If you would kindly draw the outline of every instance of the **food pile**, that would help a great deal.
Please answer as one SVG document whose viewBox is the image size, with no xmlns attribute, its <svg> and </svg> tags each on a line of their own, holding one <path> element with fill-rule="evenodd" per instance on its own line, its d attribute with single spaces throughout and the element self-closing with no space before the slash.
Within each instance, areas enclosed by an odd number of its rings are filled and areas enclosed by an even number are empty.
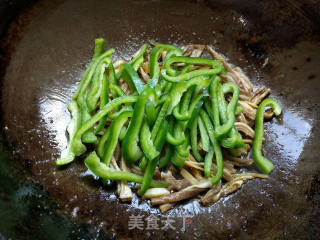
<svg viewBox="0 0 320 240">
<path fill-rule="evenodd" d="M 121 200 L 130 202 L 134 191 L 143 198 L 151 199 L 151 205 L 158 205 L 163 213 L 182 200 L 198 197 L 203 205 L 208 205 L 237 190 L 245 181 L 255 178 L 266 178 L 273 168 L 273 164 L 262 155 L 263 127 L 264 118 L 269 119 L 281 113 L 281 107 L 275 100 L 265 97 L 270 93 L 270 89 L 262 87 L 254 91 L 254 87 L 239 67 L 233 67 L 221 56 L 210 47 L 202 45 L 188 45 L 180 48 L 172 45 L 150 42 L 151 47 L 145 43 L 129 61 L 121 59 L 114 61 L 110 57 L 115 49 L 104 50 L 105 40 L 96 38 L 93 58 L 83 75 L 77 90 L 68 107 L 72 117 L 67 127 L 69 138 L 67 147 L 57 160 L 57 165 L 65 165 L 87 152 L 86 144 L 95 145 L 95 151 L 89 153 L 84 162 L 88 169 L 103 181 L 110 180 L 117 182 L 117 191 Z M 243 167 L 250 165 L 254 162 L 262 174 L 245 172 Z M 212 55 L 213 59 L 201 58 L 205 49 Z M 252 159 L 247 157 L 252 148 Z M 266 107 L 272 108 L 265 112 Z"/>
</svg>

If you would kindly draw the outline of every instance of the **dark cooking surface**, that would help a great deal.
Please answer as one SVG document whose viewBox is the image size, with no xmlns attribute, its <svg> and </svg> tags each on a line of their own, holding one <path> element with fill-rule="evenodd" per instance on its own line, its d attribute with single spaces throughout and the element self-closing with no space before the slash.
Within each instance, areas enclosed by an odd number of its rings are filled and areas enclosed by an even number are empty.
<svg viewBox="0 0 320 240">
<path fill-rule="evenodd" d="M 10 30 L 8 39 L 12 41 L 7 48 L 10 58 L 2 84 L 2 109 L 5 132 L 8 140 L 16 149 L 24 166 L 31 172 L 31 178 L 42 185 L 56 203 L 76 220 L 97 225 L 120 238 L 144 239 L 154 235 L 157 239 L 226 239 L 264 239 L 316 239 L 319 232 L 319 200 L 320 163 L 318 159 L 319 139 L 319 113 L 320 47 L 316 8 L 308 8 L 308 4 L 279 3 L 275 1 L 224 1 L 223 8 L 216 8 L 220 3 L 173 1 L 124 1 L 46 0 L 38 3 L 22 14 Z M 66 144 L 65 127 L 69 119 L 66 107 L 91 56 L 93 40 L 98 37 L 105 37 L 108 46 L 116 49 L 114 59 L 121 57 L 128 58 L 143 43 L 150 40 L 180 44 L 195 43 L 210 44 L 243 69 L 257 86 L 264 84 L 272 89 L 272 96 L 282 104 L 284 109 L 282 117 L 266 124 L 266 135 L 265 154 L 277 165 L 268 180 L 254 180 L 244 185 L 240 191 L 220 201 L 208 208 L 201 207 L 197 201 L 187 201 L 165 214 L 173 217 L 176 230 L 158 231 L 128 231 L 128 218 L 131 214 L 147 216 L 152 213 L 161 216 L 158 210 L 135 198 L 131 204 L 120 203 L 113 191 L 113 186 L 103 188 L 87 174 L 81 158 L 64 168 L 56 168 L 55 160 Z M 193 215 L 192 222 L 185 230 L 181 229 L 183 215 Z M 269 64 L 262 68 L 265 58 L 269 58 Z M 314 20 L 305 17 L 305 13 Z"/>
</svg>

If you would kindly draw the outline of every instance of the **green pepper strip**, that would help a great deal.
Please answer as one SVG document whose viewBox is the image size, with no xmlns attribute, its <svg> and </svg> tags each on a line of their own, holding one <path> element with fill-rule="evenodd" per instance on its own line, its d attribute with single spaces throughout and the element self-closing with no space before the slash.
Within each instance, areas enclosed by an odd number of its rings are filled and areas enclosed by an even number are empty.
<svg viewBox="0 0 320 240">
<path fill-rule="evenodd" d="M 223 70 L 223 66 L 221 62 L 216 60 L 207 59 L 190 57 L 176 56 L 177 57 L 172 57 L 166 62 L 161 71 L 161 75 L 165 78 L 164 79 L 170 82 L 178 82 L 187 81 L 194 77 L 202 75 L 211 75 L 218 74 Z M 212 69 L 201 69 L 190 72 L 185 73 L 177 76 L 172 76 L 168 75 L 168 71 L 170 71 L 170 70 L 169 66 L 175 62 L 179 62 L 191 64 L 199 64 L 208 65 L 212 67 Z"/>
<path fill-rule="evenodd" d="M 235 112 L 236 117 L 237 116 L 243 112 L 243 107 L 241 105 L 237 105 Z"/>
<path fill-rule="evenodd" d="M 227 111 L 226 113 L 227 117 L 227 121 L 225 122 L 221 125 L 215 127 L 215 136 L 217 139 L 221 139 L 221 138 L 226 136 L 234 125 L 235 119 L 235 110 L 237 105 L 239 94 L 239 89 L 235 84 L 231 83 L 226 83 L 222 85 L 224 86 L 220 86 L 221 90 L 220 91 L 227 92 L 232 92 L 233 96 L 227 107 Z M 224 95 L 222 100 L 221 98 L 219 103 L 217 104 L 222 104 L 223 101 L 225 101 Z M 224 91 L 223 91 L 222 88 L 226 90 Z"/>
<path fill-rule="evenodd" d="M 235 148 L 246 147 L 246 146 L 243 141 L 241 135 L 235 127 L 234 125 L 233 125 L 230 132 L 229 132 L 225 138 L 221 139 L 221 145 L 228 149 Z M 228 121 L 227 110 L 228 112 L 226 101 L 224 95 L 223 86 L 220 85 L 218 88 L 218 93 L 219 111 L 221 120 L 223 123 L 227 123 Z M 226 87 L 225 92 L 226 92 L 226 94 L 228 89 Z"/>
<path fill-rule="evenodd" d="M 98 57 L 94 58 L 91 64 L 89 64 L 88 71 L 88 72 L 86 71 L 82 78 L 76 93 L 75 94 L 73 98 L 75 99 L 79 97 L 81 95 L 85 93 L 90 83 L 97 66 L 101 60 L 102 60 L 110 56 L 114 51 L 114 49 L 113 48 L 103 53 Z"/>
<path fill-rule="evenodd" d="M 146 166 L 147 168 L 148 159 L 144 156 L 143 156 L 139 164 L 139 168 L 143 171 L 145 171 Z"/>
<path fill-rule="evenodd" d="M 75 156 L 74 152 L 72 151 L 71 146 L 74 140 L 74 136 L 78 128 L 79 128 L 81 119 L 80 118 L 80 114 L 78 106 L 76 101 L 72 100 L 68 106 L 68 108 L 71 114 L 71 119 L 67 127 L 67 131 L 69 135 L 69 140 L 66 149 L 62 150 L 61 157 L 57 159 L 56 164 L 59 165 L 64 165 L 69 163 L 72 162 Z"/>
<path fill-rule="evenodd" d="M 166 96 L 163 104 L 158 115 L 151 132 L 151 140 L 154 142 L 159 131 L 161 131 L 161 129 L 160 129 L 166 114 L 168 107 L 170 103 L 170 99 L 167 97 Z M 140 162 L 139 167 L 143 170 L 146 168 L 147 164 L 147 158 L 143 157 L 141 161 Z M 182 144 L 182 141 L 181 142 Z"/>
<path fill-rule="evenodd" d="M 127 127 L 125 126 L 124 125 L 121 129 L 119 137 L 119 141 L 122 142 L 122 140 L 123 140 L 125 136 L 127 131 Z"/>
<path fill-rule="evenodd" d="M 111 130 L 110 131 L 109 137 L 105 145 L 106 146 L 105 149 L 103 157 L 103 161 L 108 167 L 116 147 L 120 133 L 123 126 L 127 121 L 129 117 L 133 117 L 132 116 L 133 111 L 126 111 L 122 113 L 121 113 L 117 119 L 113 121 L 110 127 Z"/>
<path fill-rule="evenodd" d="M 134 64 L 136 67 L 136 62 L 139 61 L 137 62 L 141 61 L 141 56 L 142 58 L 143 59 L 147 51 L 148 47 L 147 43 L 146 45 L 145 43 L 138 51 L 138 52 L 135 57 L 128 62 L 129 64 L 133 66 Z M 118 81 L 121 77 L 123 72 L 123 69 L 122 69 L 116 74 L 116 78 Z"/>
<path fill-rule="evenodd" d="M 176 148 L 171 159 L 171 162 L 175 165 L 180 169 L 182 169 L 184 165 L 184 162 L 188 159 L 189 153 L 189 147 L 190 149 L 189 142 L 189 135 L 187 131 L 186 134 L 187 136 L 183 144 L 176 146 Z"/>
<path fill-rule="evenodd" d="M 193 122 L 192 120 L 192 124 L 190 128 L 190 135 L 191 147 L 193 155 L 197 161 L 202 162 L 203 160 L 203 159 L 198 150 L 198 143 L 197 124 L 197 120 L 196 118 Z"/>
<path fill-rule="evenodd" d="M 154 158 L 158 157 L 160 153 L 159 152 L 154 145 L 152 140 L 151 139 L 151 133 L 148 125 L 146 121 L 143 122 L 140 133 L 140 141 L 141 147 L 146 157 L 149 161 L 154 159 Z"/>
<path fill-rule="evenodd" d="M 135 63 L 139 58 L 144 57 L 147 51 L 148 47 L 148 45 L 147 44 L 143 44 L 141 48 L 139 50 L 135 57 L 131 60 L 130 59 L 129 64 L 131 64 L 131 65 Z"/>
<path fill-rule="evenodd" d="M 198 117 L 200 110 L 202 107 L 204 100 L 203 102 L 202 97 L 197 103 L 194 108 L 192 112 L 191 117 L 187 124 L 187 128 L 191 129 L 190 130 L 190 136 L 191 148 L 193 155 L 197 161 L 202 162 L 203 160 L 198 150 L 198 136 L 197 127 Z"/>
<path fill-rule="evenodd" d="M 169 123 L 169 127 L 166 138 L 167 142 L 175 146 L 179 145 L 183 143 L 185 139 L 185 136 L 184 135 L 178 136 L 172 136 L 172 134 L 171 134 L 173 130 L 174 126 L 174 118 L 172 118 L 174 117 L 170 118 Z"/>
<path fill-rule="evenodd" d="M 179 48 L 180 49 L 174 49 L 169 51 L 166 55 L 164 60 L 163 61 L 163 66 L 166 66 L 167 71 L 170 76 L 174 76 L 178 75 L 178 73 L 177 69 L 172 66 L 168 65 L 167 63 L 170 58 L 176 56 L 182 56 L 183 54 L 183 50 Z M 183 71 L 187 72 L 189 70 L 188 68 L 184 68 L 185 70 Z"/>
<path fill-rule="evenodd" d="M 137 72 L 138 70 L 141 66 L 144 61 L 144 57 L 142 55 L 141 57 L 137 59 L 137 61 L 132 64 L 133 69 Z"/>
<path fill-rule="evenodd" d="M 152 178 L 158 162 L 159 160 L 159 155 L 158 157 L 151 160 L 152 159 L 149 159 L 148 164 L 146 170 L 144 174 L 143 180 L 140 192 L 141 195 L 145 195 L 144 194 L 151 184 Z M 168 129 L 168 125 L 167 121 L 163 121 L 162 124 L 162 126 L 154 142 L 154 145 L 158 151 L 159 152 L 161 152 L 161 150 L 165 142 L 166 138 L 167 131 Z"/>
<path fill-rule="evenodd" d="M 264 111 L 266 107 L 272 107 L 273 110 L 276 116 L 280 115 L 282 110 L 281 106 L 274 99 L 268 98 L 261 102 L 256 113 L 255 126 L 255 134 L 254 136 L 252 148 L 253 158 L 259 170 L 264 173 L 268 174 L 272 171 L 274 167 L 273 165 L 267 158 L 263 157 L 262 153 L 261 152 L 263 135 Z"/>
<path fill-rule="evenodd" d="M 199 94 L 195 99 L 191 98 L 191 103 L 189 108 L 186 112 L 185 114 L 180 114 L 177 109 L 177 105 L 173 110 L 173 114 L 175 117 L 177 119 L 181 121 L 185 121 L 190 119 L 192 115 L 193 111 L 197 104 L 202 98 L 206 96 L 205 94 Z"/>
<path fill-rule="evenodd" d="M 197 85 L 203 88 L 204 88 L 208 87 L 210 83 L 210 79 L 208 77 L 204 76 L 198 76 L 193 78 L 187 82 L 183 82 L 174 84 L 169 93 L 170 94 L 168 94 L 171 100 L 170 106 L 169 106 L 168 110 L 168 114 L 171 114 L 175 106 L 179 103 L 182 96 L 184 92 L 188 90 L 191 86 Z"/>
<path fill-rule="evenodd" d="M 158 134 L 158 133 L 163 121 L 164 121 L 166 115 L 170 102 L 170 98 L 166 97 L 166 98 L 160 110 L 153 127 L 152 129 L 151 136 L 152 141 L 155 141 L 155 139 Z"/>
<path fill-rule="evenodd" d="M 159 168 L 162 168 L 166 166 L 170 160 L 174 151 L 174 147 L 170 144 L 167 144 L 165 148 L 165 154 L 164 156 L 160 158 L 159 163 Z"/>
<path fill-rule="evenodd" d="M 150 54 L 150 75 L 151 79 L 147 82 L 151 88 L 153 88 L 157 85 L 159 77 L 160 77 L 160 69 L 158 61 L 158 59 L 162 51 L 167 50 L 165 51 L 169 51 L 163 61 L 163 65 L 170 57 L 175 56 L 180 56 L 183 54 L 183 50 L 174 46 L 165 44 L 159 44 L 157 47 L 153 48 L 153 49 Z"/>
<path fill-rule="evenodd" d="M 165 80 L 166 80 L 173 83 L 183 82 L 188 81 L 193 78 L 199 76 L 208 75 L 208 76 L 217 74 L 221 72 L 221 70 L 217 68 L 213 69 L 201 69 L 190 72 L 173 77 L 168 75 L 167 76 L 166 69 L 162 69 L 161 72 L 161 73 Z"/>
<path fill-rule="evenodd" d="M 90 71 L 93 64 L 98 57 L 102 54 L 104 50 L 105 40 L 101 38 L 99 38 L 95 40 L 95 44 L 94 53 L 93 57 L 86 70 L 82 77 L 77 89 L 77 90 L 73 97 L 74 100 L 78 98 L 80 91 L 81 93 L 84 84 L 85 86 L 90 79 L 88 81 L 88 75 Z M 109 55 L 112 55 L 110 54 L 112 53 L 108 52 Z M 87 88 L 86 86 L 85 88 Z"/>
<path fill-rule="evenodd" d="M 190 118 L 190 113 L 188 110 L 188 108 L 193 91 L 194 90 L 192 86 L 191 88 L 188 89 L 187 92 L 184 93 L 182 97 L 182 101 L 173 109 L 173 114 L 177 119 L 182 121 L 187 120 Z"/>
<path fill-rule="evenodd" d="M 201 118 L 198 118 L 198 123 L 200 135 L 201 140 L 202 148 L 205 152 L 208 152 L 210 148 L 210 140 L 203 122 Z"/>
<path fill-rule="evenodd" d="M 187 126 L 191 131 L 190 132 L 191 150 L 192 148 L 193 155 L 196 159 L 197 161 L 201 162 L 204 160 L 198 151 L 198 144 L 197 123 L 198 123 L 203 146 L 203 148 L 207 148 L 205 146 L 210 144 L 208 143 L 210 142 L 206 143 L 205 136 L 201 136 L 204 134 L 204 130 L 207 135 L 206 129 L 201 129 L 202 125 L 199 124 L 204 123 L 203 122 L 200 117 L 198 117 L 200 111 L 204 102 L 203 100 L 200 100 L 195 107 L 193 111 L 190 119 Z"/>
<path fill-rule="evenodd" d="M 85 99 L 85 95 L 82 95 L 78 97 L 78 103 L 80 107 L 81 119 L 81 124 L 80 126 L 91 118 Z M 89 130 L 85 132 L 82 137 L 82 141 L 86 143 L 93 143 L 97 141 L 97 138 L 94 132 L 93 126 L 92 128 L 88 129 Z M 82 103 L 80 106 L 79 102 L 83 102 Z"/>
<path fill-rule="evenodd" d="M 125 106 L 121 108 L 118 112 L 110 113 L 108 114 L 108 118 L 111 120 L 116 120 L 119 116 L 120 114 L 126 111 L 133 110 L 132 106 Z"/>
<path fill-rule="evenodd" d="M 189 64 L 186 65 L 181 69 L 180 74 L 184 74 L 190 71 L 194 66 L 195 65 Z"/>
<path fill-rule="evenodd" d="M 97 149 L 97 153 L 100 158 L 102 158 L 104 154 L 105 149 L 105 145 L 110 135 L 110 127 L 108 127 L 100 139 L 98 143 Z"/>
<path fill-rule="evenodd" d="M 116 92 L 114 93 L 118 95 L 116 96 L 124 96 L 126 95 L 124 91 L 117 85 L 110 85 L 110 90 Z M 116 98 L 115 96 L 114 98 Z"/>
<path fill-rule="evenodd" d="M 100 97 L 100 109 L 101 109 L 108 103 L 109 99 L 109 89 L 110 87 L 110 91 L 113 97 L 114 97 L 118 96 L 116 95 L 117 93 L 112 86 L 116 86 L 115 71 L 112 63 L 111 62 L 108 66 L 109 74 L 109 79 L 104 75 L 102 91 Z M 107 120 L 107 116 L 104 116 L 99 122 L 99 123 L 95 130 L 95 134 L 97 134 L 103 129 L 105 125 Z M 121 90 L 121 91 L 123 90 L 119 87 Z M 121 96 L 123 95 L 118 95 Z"/>
<path fill-rule="evenodd" d="M 207 131 L 208 134 L 215 154 L 215 156 L 217 167 L 217 172 L 215 177 L 211 178 L 211 180 L 210 180 L 213 185 L 218 183 L 221 179 L 223 174 L 223 159 L 221 150 L 220 146 L 218 142 L 215 138 L 214 133 L 214 128 L 208 115 L 202 108 L 200 111 L 200 115 L 206 127 Z"/>
<path fill-rule="evenodd" d="M 142 124 L 145 112 L 145 106 L 147 101 L 151 96 L 156 97 L 155 95 L 155 91 L 153 89 L 147 88 L 138 96 L 138 99 L 134 107 L 133 117 L 132 118 L 129 125 L 125 138 L 123 139 L 122 146 L 121 150 L 125 160 L 128 164 L 131 164 L 135 162 L 143 156 L 143 154 L 139 148 L 137 144 L 137 139 L 138 141 L 140 129 Z"/>
<path fill-rule="evenodd" d="M 209 89 L 211 97 L 212 108 L 212 110 L 207 102 L 205 105 L 206 107 L 208 112 L 211 113 L 212 119 L 214 123 L 214 127 L 216 128 L 220 126 L 220 119 L 222 123 L 223 123 L 227 122 L 227 115 L 226 113 L 227 109 L 226 102 L 225 100 L 223 91 L 221 91 L 220 86 L 220 77 L 217 76 L 213 78 L 213 79 Z M 227 138 L 223 138 L 221 141 L 222 146 L 228 148 L 240 147 L 244 144 L 241 136 L 234 126 L 233 126 L 230 133 Z"/>
<path fill-rule="evenodd" d="M 176 150 L 181 156 L 188 157 L 189 155 L 189 137 L 188 137 L 186 136 L 184 142 L 181 144 L 177 146 L 175 146 Z M 175 136 L 181 136 L 187 135 L 189 136 L 189 131 L 185 132 L 186 124 L 186 122 L 178 121 L 178 123 L 175 128 L 174 132 Z"/>
<path fill-rule="evenodd" d="M 86 148 L 84 144 L 82 144 L 81 139 L 82 135 L 89 129 L 93 127 L 95 123 L 108 114 L 111 110 L 120 105 L 126 103 L 133 103 L 137 101 L 138 97 L 136 96 L 122 96 L 124 97 L 119 97 L 113 100 L 107 104 L 87 121 L 78 129 L 74 137 L 74 140 L 71 146 L 72 150 L 75 154 L 76 156 L 80 156 L 82 154 L 86 151 Z"/>
<path fill-rule="evenodd" d="M 94 74 L 98 64 L 102 61 L 103 61 L 114 52 L 114 49 L 110 49 L 96 58 L 90 67 L 90 71 L 89 71 L 85 80 L 78 94 L 77 101 L 78 105 L 80 109 L 81 117 L 81 125 L 91 118 L 90 111 L 86 101 L 87 97 L 86 92 L 89 85 Z M 84 142 L 88 143 L 92 143 L 96 142 L 97 138 L 94 133 L 94 132 L 93 128 L 87 130 L 87 132 L 83 134 L 82 139 Z"/>
<path fill-rule="evenodd" d="M 154 47 L 150 53 L 150 61 L 149 59 L 150 65 L 150 78 L 152 78 L 148 81 L 148 85 L 152 88 L 154 88 L 157 84 L 160 74 L 160 69 L 158 61 L 158 59 L 160 55 L 164 48 L 158 47 L 155 48 Z"/>
<path fill-rule="evenodd" d="M 210 146 L 208 151 L 205 157 L 204 164 L 204 176 L 207 178 L 209 178 L 211 173 L 212 162 L 214 153 L 214 150 L 212 146 Z"/>
<path fill-rule="evenodd" d="M 147 122 L 150 126 L 153 125 L 157 118 L 158 112 L 155 106 L 155 103 L 152 101 L 147 101 L 145 109 L 146 117 Z"/>
<path fill-rule="evenodd" d="M 190 118 L 187 124 L 187 127 L 191 129 L 194 122 L 196 122 L 199 114 L 200 110 L 201 109 L 204 102 L 204 100 L 202 100 L 202 97 L 195 105 L 195 107 L 194 107 Z"/>
<path fill-rule="evenodd" d="M 161 47 L 166 49 L 167 50 L 178 50 L 182 51 L 183 54 L 183 50 L 182 49 L 178 47 L 173 45 L 167 44 L 158 43 L 153 41 L 149 41 L 150 44 L 156 47 Z"/>
<path fill-rule="evenodd" d="M 100 160 L 96 153 L 97 152 L 92 152 L 85 160 L 85 164 L 90 171 L 97 176 L 101 178 L 106 180 L 106 179 L 118 181 L 129 181 L 138 183 L 142 183 L 144 177 L 130 172 L 122 171 L 115 170 L 105 165 L 104 163 L 100 162 Z M 150 185 L 150 187 L 166 187 L 168 186 L 172 183 L 168 180 L 164 181 L 151 180 Z"/>
<path fill-rule="evenodd" d="M 109 87 L 108 80 L 105 74 L 104 74 L 102 82 L 102 89 L 100 97 L 100 104 L 99 108 L 101 109 L 108 103 L 109 99 L 108 97 L 109 93 Z M 107 115 L 100 120 L 98 125 L 95 130 L 95 134 L 97 134 L 103 129 L 105 125 L 107 120 Z"/>
<path fill-rule="evenodd" d="M 131 65 L 127 63 L 122 63 L 121 66 L 123 70 L 126 75 L 124 78 L 128 84 L 130 88 L 131 92 L 133 92 L 136 90 L 137 90 L 139 94 L 145 89 L 145 87 L 138 74 Z"/>
<path fill-rule="evenodd" d="M 101 94 L 102 90 L 103 83 L 103 79 L 105 74 L 105 68 L 110 65 L 112 61 L 110 58 L 106 58 L 99 62 L 99 63 L 96 68 L 92 81 L 92 85 L 89 91 L 88 91 L 86 99 L 89 112 L 91 112 L 96 108 L 98 100 Z"/>
</svg>

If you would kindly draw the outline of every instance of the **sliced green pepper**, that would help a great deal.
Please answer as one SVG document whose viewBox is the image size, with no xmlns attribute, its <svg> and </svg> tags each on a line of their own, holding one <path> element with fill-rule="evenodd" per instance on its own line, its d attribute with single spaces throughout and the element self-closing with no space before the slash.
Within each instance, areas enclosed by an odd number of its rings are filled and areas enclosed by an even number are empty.
<svg viewBox="0 0 320 240">
<path fill-rule="evenodd" d="M 133 116 L 129 125 L 125 138 L 123 139 L 122 146 L 122 154 L 125 160 L 128 164 L 130 164 L 134 163 L 143 156 L 143 155 L 140 149 L 137 144 L 138 139 L 140 130 L 143 120 L 145 112 L 145 107 L 146 103 L 151 96 L 156 97 L 155 95 L 155 91 L 154 90 L 147 87 L 144 91 L 141 92 L 135 105 L 134 108 Z"/>
<path fill-rule="evenodd" d="M 202 75 L 213 75 L 221 73 L 224 68 L 221 62 L 217 60 L 208 59 L 200 58 L 189 57 L 179 56 L 175 56 L 177 57 L 172 57 L 166 62 L 161 71 L 161 74 L 164 78 L 165 79 L 170 82 L 178 82 L 187 81 L 194 77 Z M 211 67 L 211 69 L 201 69 L 190 72 L 185 73 L 177 76 L 171 76 L 175 73 L 170 71 L 170 64 L 177 62 L 178 62 L 190 64 L 198 64 L 207 65 Z M 168 76 L 168 72 L 170 72 L 169 75 Z"/>
<path fill-rule="evenodd" d="M 196 118 L 195 121 L 192 122 L 190 129 L 190 137 L 191 147 L 193 155 L 197 161 L 202 162 L 203 160 L 202 156 L 201 155 L 198 150 L 198 132 L 197 130 L 198 122 Z M 197 117 L 198 119 L 198 116 Z"/>
<path fill-rule="evenodd" d="M 86 148 L 84 144 L 82 144 L 81 139 L 82 135 L 89 129 L 93 127 L 95 123 L 102 119 L 105 116 L 113 109 L 118 106 L 125 103 L 132 103 L 137 101 L 138 97 L 136 96 L 122 96 L 124 97 L 119 97 L 113 100 L 107 104 L 80 127 L 75 134 L 73 143 L 72 143 L 71 147 L 76 156 L 80 156 L 82 154 L 86 151 Z"/>
<path fill-rule="evenodd" d="M 167 144 L 165 148 L 165 154 L 164 156 L 160 158 L 159 163 L 159 168 L 163 168 L 167 165 L 171 158 L 174 151 L 174 147 L 170 144 Z"/>
<path fill-rule="evenodd" d="M 80 125 L 80 120 L 81 122 L 79 108 L 76 101 L 72 100 L 68 106 L 68 110 L 70 111 L 71 115 L 71 119 L 67 127 L 67 131 L 69 135 L 69 140 L 66 149 L 62 150 L 61 157 L 57 159 L 56 164 L 59 165 L 64 165 L 69 163 L 72 162 L 75 156 L 74 152 L 73 152 L 71 147 L 74 140 L 74 136 L 76 132 Z"/>
<path fill-rule="evenodd" d="M 128 84 L 132 93 L 136 90 L 137 90 L 139 94 L 145 89 L 145 87 L 139 76 L 132 66 L 130 64 L 124 63 L 120 65 L 121 66 L 123 70 L 123 74 L 125 74 L 125 76 L 124 78 Z"/>
<path fill-rule="evenodd" d="M 211 178 L 211 180 L 210 180 L 213 185 L 219 183 L 220 179 L 221 180 L 223 173 L 223 161 L 222 152 L 220 146 L 218 142 L 215 138 L 214 133 L 214 128 L 208 115 L 202 108 L 200 111 L 200 115 L 206 127 L 207 131 L 208 134 L 215 154 L 215 156 L 217 167 L 217 172 L 215 177 Z"/>
<path fill-rule="evenodd" d="M 226 117 L 227 117 L 226 121 L 224 121 L 223 125 L 218 125 L 220 126 L 215 127 L 215 138 L 220 139 L 225 136 L 230 132 L 232 127 L 234 126 L 235 118 L 235 112 L 237 105 L 239 94 L 239 89 L 235 84 L 231 83 L 226 83 L 221 86 L 220 87 L 220 91 L 227 92 L 232 92 L 233 95 L 231 100 L 227 108 Z M 223 95 L 223 99 L 220 99 L 220 105 L 225 100 Z M 223 91 L 222 88 L 226 90 Z"/>
<path fill-rule="evenodd" d="M 103 79 L 105 75 L 105 68 L 111 64 L 112 60 L 110 58 L 106 58 L 99 62 L 99 63 L 96 68 L 92 81 L 92 84 L 90 90 L 88 91 L 86 99 L 89 112 L 92 112 L 96 107 L 97 103 L 102 91 L 103 81 Z"/>
<path fill-rule="evenodd" d="M 77 99 L 79 95 L 79 94 L 82 90 L 84 85 L 86 85 L 89 80 L 89 84 L 90 83 L 90 79 L 88 79 L 88 75 L 91 70 L 91 68 L 96 59 L 102 54 L 104 50 L 105 40 L 101 38 L 99 38 L 95 40 L 95 44 L 94 53 L 93 57 L 86 70 L 82 77 L 77 89 L 76 93 L 74 94 L 73 99 Z M 106 57 L 107 57 L 113 53 L 108 52 Z M 87 87 L 88 86 L 84 87 L 87 88 Z"/>
<path fill-rule="evenodd" d="M 103 162 L 107 165 L 105 166 L 109 166 L 109 164 L 116 148 L 116 147 L 121 130 L 123 126 L 127 121 L 129 117 L 132 117 L 133 111 L 126 111 L 122 113 L 121 113 L 117 119 L 113 121 L 110 127 L 110 133 L 107 141 L 105 145 L 105 150 L 103 156 Z"/>
<path fill-rule="evenodd" d="M 199 116 L 198 121 L 198 125 L 200 134 L 202 149 L 206 152 L 208 152 L 210 148 L 210 140 L 204 124 L 201 118 Z"/>
<path fill-rule="evenodd" d="M 92 152 L 85 160 L 85 164 L 90 171 L 97 176 L 103 179 L 106 179 L 118 181 L 129 181 L 138 183 L 142 183 L 143 181 L 143 176 L 138 175 L 130 172 L 122 171 L 115 170 L 105 165 L 104 163 L 100 162 L 100 160 L 96 153 L 97 152 Z M 159 187 L 161 188 L 169 186 L 172 183 L 168 180 L 164 181 L 151 180 L 150 185 L 150 187 Z"/>
<path fill-rule="evenodd" d="M 150 65 L 150 78 L 152 78 L 148 81 L 148 85 L 152 88 L 154 88 L 158 82 L 160 74 L 160 69 L 158 61 L 158 59 L 160 55 L 164 48 L 158 47 L 155 48 L 154 47 L 150 53 L 150 61 L 149 59 Z"/>
<path fill-rule="evenodd" d="M 105 149 L 105 145 L 110 135 L 110 129 L 112 128 L 108 127 L 100 139 L 98 143 L 97 149 L 97 153 L 100 158 L 103 158 L 104 153 Z"/>
<path fill-rule="evenodd" d="M 212 161 L 214 154 L 214 150 L 212 146 L 211 147 L 210 145 L 209 150 L 206 155 L 204 161 L 204 176 L 207 178 L 209 178 L 211 173 Z"/>
<path fill-rule="evenodd" d="M 104 73 L 102 83 L 102 90 L 100 96 L 100 109 L 101 109 L 108 103 L 109 99 L 109 86 L 107 77 Z M 103 129 L 105 125 L 107 120 L 107 115 L 100 120 L 98 125 L 95 130 L 95 134 L 97 134 Z"/>
<path fill-rule="evenodd" d="M 159 156 L 151 160 L 150 158 L 144 175 L 142 184 L 140 192 L 141 195 L 145 195 L 144 194 L 151 184 L 152 178 L 158 162 L 159 160 Z M 154 145 L 160 153 L 163 146 L 166 139 L 167 129 L 168 131 L 168 125 L 167 121 L 163 121 L 162 126 L 155 140 Z"/>
<path fill-rule="evenodd" d="M 266 107 L 272 107 L 273 110 L 276 116 L 280 115 L 282 110 L 282 109 L 279 103 L 277 103 L 274 99 L 268 98 L 263 100 L 260 104 L 256 113 L 255 126 L 255 134 L 254 136 L 252 148 L 253 158 L 259 170 L 264 173 L 268 174 L 272 171 L 274 167 L 273 165 L 267 158 L 263 157 L 262 153 L 261 152 L 263 135 L 264 111 Z"/>
<path fill-rule="evenodd" d="M 171 101 L 170 105 L 168 109 L 168 114 L 171 114 L 175 106 L 179 103 L 182 96 L 184 92 L 188 90 L 191 87 L 195 85 L 202 86 L 200 87 L 204 88 L 208 87 L 210 83 L 210 79 L 206 76 L 198 76 L 193 78 L 187 82 L 183 82 L 174 84 L 170 91 L 168 95 L 170 97 Z"/>
<path fill-rule="evenodd" d="M 159 152 L 154 145 L 152 140 L 151 139 L 151 133 L 148 125 L 146 121 L 143 122 L 140 133 L 140 144 L 143 151 L 146 157 L 149 161 L 154 159 L 154 158 L 158 157 L 160 153 Z"/>
</svg>

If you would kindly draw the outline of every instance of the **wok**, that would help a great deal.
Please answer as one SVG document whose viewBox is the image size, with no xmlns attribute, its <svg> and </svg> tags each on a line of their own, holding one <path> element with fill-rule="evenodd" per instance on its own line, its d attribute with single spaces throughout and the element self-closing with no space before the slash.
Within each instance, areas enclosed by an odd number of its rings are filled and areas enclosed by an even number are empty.
<svg viewBox="0 0 320 240">
<path fill-rule="evenodd" d="M 320 239 L 320 188 L 319 133 L 320 27 L 320 2 L 313 0 L 298 1 L 256 0 L 153 1 L 139 0 L 104 1 L 100 0 L 56 0 L 26 1 L 0 1 L 1 31 L 1 123 L 2 127 L 0 173 L 0 238 L 25 239 L 146 239 L 150 238 L 163 239 Z M 266 140 L 264 149 L 266 156 L 274 162 L 275 169 L 267 180 L 254 180 L 244 185 L 241 190 L 209 207 L 202 207 L 196 199 L 184 202 L 165 214 L 136 198 L 130 203 L 121 203 L 114 193 L 114 185 L 102 187 L 87 173 L 81 158 L 64 168 L 57 168 L 54 161 L 66 144 L 65 127 L 69 117 L 66 107 L 91 56 L 93 40 L 98 37 L 106 38 L 107 47 L 114 47 L 116 51 L 113 58 L 123 57 L 128 58 L 144 43 L 150 40 L 181 45 L 190 43 L 211 44 L 234 64 L 243 68 L 256 86 L 265 85 L 272 89 L 272 96 L 282 104 L 284 110 L 280 119 L 274 119 L 265 124 Z M 159 218 L 169 216 L 174 222 L 175 229 L 158 230 L 138 229 L 128 230 L 129 215 L 140 215 L 145 219 L 152 214 Z M 183 228 L 183 216 L 191 216 Z M 267 58 L 268 64 L 263 66 Z"/>
</svg>

